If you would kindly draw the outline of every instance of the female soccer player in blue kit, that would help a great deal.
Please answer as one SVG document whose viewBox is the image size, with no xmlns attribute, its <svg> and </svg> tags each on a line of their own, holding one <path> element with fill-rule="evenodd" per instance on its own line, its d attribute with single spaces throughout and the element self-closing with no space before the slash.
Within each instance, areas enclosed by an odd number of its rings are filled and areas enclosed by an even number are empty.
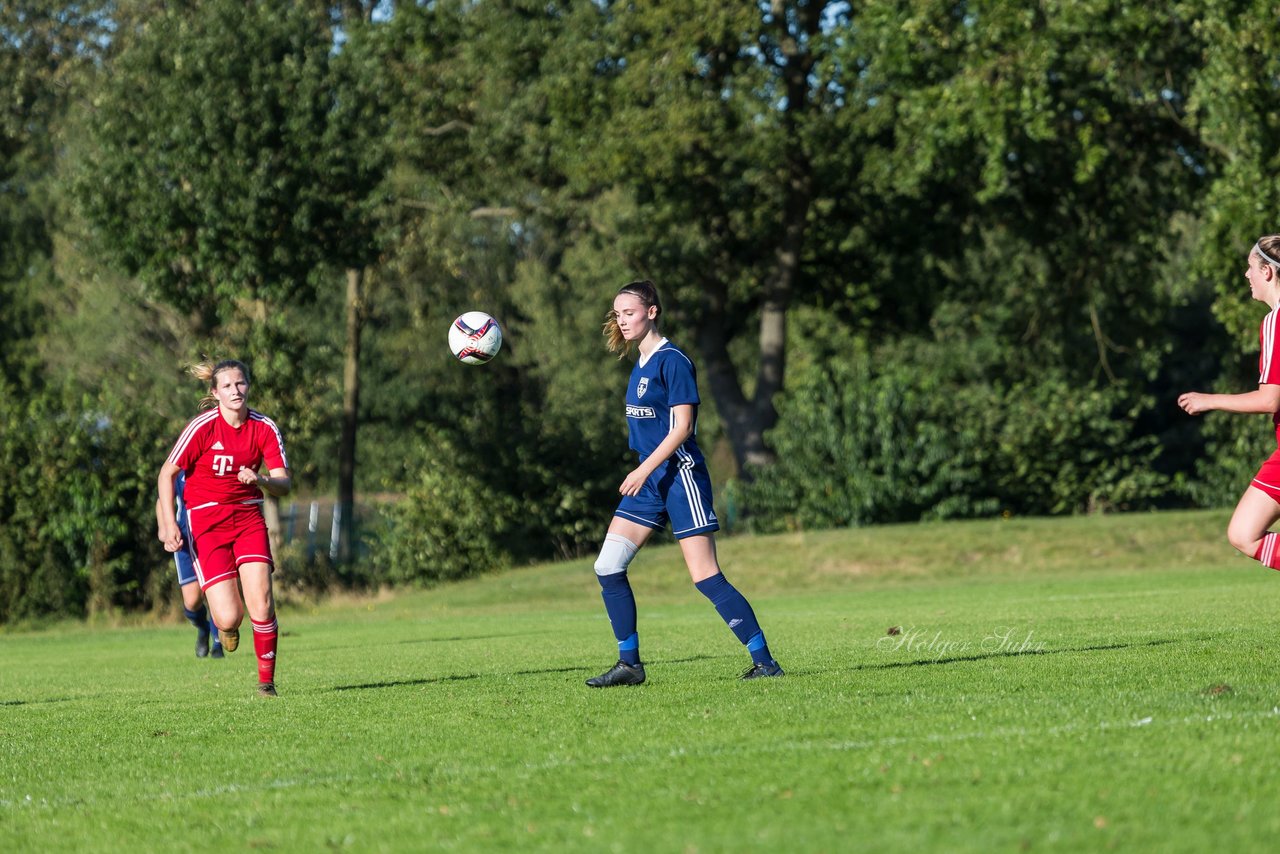
<svg viewBox="0 0 1280 854">
<path fill-rule="evenodd" d="M 194 565 L 193 543 L 186 522 L 184 492 L 185 474 L 179 473 L 174 484 L 176 509 L 174 513 L 183 541 L 183 546 L 172 553 L 183 600 L 183 612 L 188 621 L 197 628 L 196 656 L 202 658 L 210 655 L 219 660 L 224 656 L 216 625 L 204 604 Z M 166 512 L 157 499 L 157 514 Z"/>
<path fill-rule="evenodd" d="M 635 600 L 627 576 L 627 567 L 651 533 L 670 522 L 695 586 L 711 601 L 720 615 L 751 654 L 753 665 L 740 678 L 751 679 L 784 675 L 782 669 L 772 657 L 750 604 L 722 573 L 717 560 L 713 532 L 720 529 L 713 508 L 711 484 L 705 461 L 695 439 L 699 400 L 694 363 L 659 332 L 657 320 L 661 312 L 659 294 L 651 281 L 637 281 L 620 288 L 604 326 L 609 349 L 623 357 L 635 343 L 639 354 L 628 384 L 626 403 L 630 447 L 639 454 L 639 464 L 620 484 L 621 498 L 595 566 L 604 602 L 618 645 L 620 659 L 610 670 L 585 682 L 592 687 L 635 685 L 645 681 L 645 670 L 639 656 Z"/>
</svg>

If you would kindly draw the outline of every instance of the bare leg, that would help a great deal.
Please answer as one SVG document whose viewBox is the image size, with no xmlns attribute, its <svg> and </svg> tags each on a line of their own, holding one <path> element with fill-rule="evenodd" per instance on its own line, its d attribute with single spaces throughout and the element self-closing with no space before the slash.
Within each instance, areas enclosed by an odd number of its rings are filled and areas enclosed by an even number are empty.
<svg viewBox="0 0 1280 854">
<path fill-rule="evenodd" d="M 245 607 L 251 619 L 259 623 L 271 621 L 275 615 L 272 584 L 269 564 L 259 562 L 242 564 L 239 571 L 244 594 Z"/>
<path fill-rule="evenodd" d="M 638 548 L 643 546 L 654 530 L 653 529 L 618 516 L 613 516 L 607 533 L 624 537 L 633 543 Z"/>
<path fill-rule="evenodd" d="M 678 540 L 692 581 L 696 584 L 721 572 L 717 557 L 715 541 L 712 534 L 708 533 L 689 537 Z"/>
<path fill-rule="evenodd" d="M 197 611 L 200 607 L 202 600 L 202 595 L 198 582 L 192 581 L 184 584 L 180 587 L 185 608 L 190 611 Z"/>
<path fill-rule="evenodd" d="M 218 583 L 206 590 L 204 594 L 214 621 L 221 632 L 236 631 L 243 620 L 244 612 L 239 593 L 238 586 L 233 578 Z"/>
<path fill-rule="evenodd" d="M 1253 558 L 1257 554 L 1263 538 L 1268 532 L 1270 528 L 1280 517 L 1280 505 L 1266 493 L 1254 486 L 1250 486 L 1241 497 L 1228 526 L 1227 537 L 1232 546 L 1247 556 Z"/>
</svg>

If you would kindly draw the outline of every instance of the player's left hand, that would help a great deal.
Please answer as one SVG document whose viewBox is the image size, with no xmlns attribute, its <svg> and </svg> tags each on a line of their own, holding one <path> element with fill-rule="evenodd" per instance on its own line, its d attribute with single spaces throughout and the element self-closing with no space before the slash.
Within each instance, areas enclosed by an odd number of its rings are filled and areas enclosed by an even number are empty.
<svg viewBox="0 0 1280 854">
<path fill-rule="evenodd" d="M 1186 412 L 1191 415 L 1199 415 L 1209 410 L 1204 404 L 1205 394 L 1194 392 L 1189 392 L 1180 395 L 1177 401 L 1178 405 Z"/>
<path fill-rule="evenodd" d="M 243 465 L 237 473 L 237 477 L 240 482 L 247 485 L 258 485 L 261 479 L 258 472 Z"/>
</svg>

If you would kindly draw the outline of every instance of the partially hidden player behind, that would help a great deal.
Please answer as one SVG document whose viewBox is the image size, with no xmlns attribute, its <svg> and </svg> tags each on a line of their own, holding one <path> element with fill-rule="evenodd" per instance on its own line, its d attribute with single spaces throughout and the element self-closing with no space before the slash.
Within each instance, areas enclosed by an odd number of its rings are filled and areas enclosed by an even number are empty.
<svg viewBox="0 0 1280 854">
<path fill-rule="evenodd" d="M 753 664 L 740 678 L 751 679 L 783 675 L 783 670 L 772 657 L 753 610 L 742 594 L 725 578 L 718 564 L 713 533 L 720 528 L 713 507 L 711 483 L 704 458 L 695 440 L 699 398 L 694 365 L 686 355 L 660 334 L 657 321 L 662 309 L 657 289 L 651 281 L 636 281 L 621 287 L 603 326 L 609 349 L 623 358 L 636 343 L 639 354 L 628 383 L 626 405 L 630 447 L 639 454 L 639 465 L 625 477 L 618 490 L 622 496 L 595 565 L 602 596 L 618 645 L 620 659 L 610 670 L 585 682 L 592 687 L 635 685 L 645 681 L 645 670 L 639 655 L 636 606 L 627 573 L 629 564 L 652 532 L 670 523 L 695 586 L 710 602 L 750 654 Z"/>
<path fill-rule="evenodd" d="M 1196 415 L 1215 410 L 1239 413 L 1270 414 L 1276 427 L 1278 449 L 1263 464 L 1238 502 L 1227 529 L 1227 539 L 1236 549 L 1273 569 L 1280 569 L 1280 551 L 1277 547 L 1277 534 L 1268 531 L 1280 517 L 1280 351 L 1280 256 L 1280 234 L 1261 237 L 1249 252 L 1245 274 L 1252 298 L 1266 304 L 1271 310 L 1262 321 L 1260 329 L 1260 376 L 1257 390 L 1236 394 L 1183 393 L 1178 399 L 1178 405 L 1189 414 Z"/>
<path fill-rule="evenodd" d="M 183 600 L 183 615 L 197 630 L 195 654 L 199 659 L 208 656 L 218 659 L 225 657 L 216 626 L 205 605 L 195 571 L 191 539 L 186 523 L 186 509 L 184 499 L 185 474 L 180 471 L 174 482 L 175 501 L 174 516 L 183 542 L 182 546 L 172 553 Z M 157 518 L 166 511 L 157 499 Z"/>
<path fill-rule="evenodd" d="M 258 693 L 276 697 L 274 681 L 278 633 L 271 577 L 274 567 L 262 506 L 262 489 L 276 497 L 288 494 L 292 485 L 281 433 L 273 420 L 247 406 L 251 378 L 247 366 L 236 360 L 195 365 L 189 371 L 209 389 L 201 405 L 211 408 L 188 422 L 158 474 L 158 537 L 171 553 L 181 548 L 185 540 L 172 514 L 159 510 L 174 506 L 175 477 L 185 472 L 185 501 L 196 575 L 227 652 L 235 651 L 239 642 L 239 628 L 246 609 L 252 624 L 259 679 Z M 258 472 L 264 461 L 269 472 L 265 477 Z"/>
</svg>

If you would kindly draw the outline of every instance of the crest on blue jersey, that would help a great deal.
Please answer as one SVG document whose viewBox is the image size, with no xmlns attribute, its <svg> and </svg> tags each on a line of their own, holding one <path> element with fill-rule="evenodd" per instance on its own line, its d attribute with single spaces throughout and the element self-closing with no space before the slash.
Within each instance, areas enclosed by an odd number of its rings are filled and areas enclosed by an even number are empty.
<svg viewBox="0 0 1280 854">
<path fill-rule="evenodd" d="M 649 377 L 641 377 L 636 388 L 637 399 L 643 397 L 647 389 L 649 381 Z"/>
</svg>

